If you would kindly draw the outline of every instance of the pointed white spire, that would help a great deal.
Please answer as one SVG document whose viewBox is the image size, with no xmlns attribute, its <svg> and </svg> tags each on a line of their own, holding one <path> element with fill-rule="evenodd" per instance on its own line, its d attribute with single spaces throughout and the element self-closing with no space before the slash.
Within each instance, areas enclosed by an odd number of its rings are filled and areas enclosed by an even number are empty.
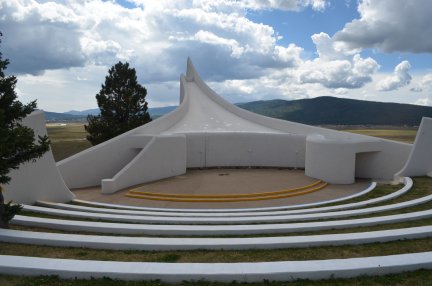
<svg viewBox="0 0 432 286">
<path fill-rule="evenodd" d="M 187 62 L 187 66 L 186 79 L 189 83 L 190 82 L 194 81 L 194 78 L 196 74 L 196 70 L 194 66 L 190 57 L 188 57 Z"/>
</svg>

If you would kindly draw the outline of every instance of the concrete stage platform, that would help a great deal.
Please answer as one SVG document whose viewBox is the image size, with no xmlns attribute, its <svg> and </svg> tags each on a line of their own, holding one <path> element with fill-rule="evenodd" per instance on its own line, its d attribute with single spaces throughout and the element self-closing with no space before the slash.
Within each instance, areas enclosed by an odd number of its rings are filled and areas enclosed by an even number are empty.
<svg viewBox="0 0 432 286">
<path fill-rule="evenodd" d="M 360 192 L 368 187 L 370 180 L 357 180 L 355 184 L 345 185 L 329 185 L 323 189 L 313 193 L 281 199 L 256 201 L 212 203 L 194 202 L 175 202 L 146 200 L 126 197 L 125 194 L 132 189 L 148 192 L 161 193 L 202 195 L 227 194 L 244 194 L 277 191 L 305 186 L 318 181 L 304 175 L 304 170 L 297 170 L 277 168 L 237 169 L 224 169 L 189 169 L 186 174 L 124 189 L 113 194 L 102 194 L 99 186 L 72 190 L 78 199 L 99 202 L 138 206 L 170 208 L 247 208 L 281 206 L 316 202 L 348 196 Z"/>
</svg>

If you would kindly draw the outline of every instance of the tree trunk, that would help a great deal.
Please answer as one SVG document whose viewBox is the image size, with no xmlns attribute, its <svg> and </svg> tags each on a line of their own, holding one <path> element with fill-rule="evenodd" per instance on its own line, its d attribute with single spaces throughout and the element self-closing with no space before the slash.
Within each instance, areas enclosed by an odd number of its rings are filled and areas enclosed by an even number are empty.
<svg viewBox="0 0 432 286">
<path fill-rule="evenodd" d="M 7 229 L 9 228 L 9 222 L 5 221 L 2 219 L 0 219 L 0 228 Z"/>
<path fill-rule="evenodd" d="M 3 220 L 3 216 L 5 208 L 4 202 L 4 198 L 2 192 L 3 190 L 1 186 L 0 187 L 0 228 L 9 228 L 9 226 L 8 222 Z"/>
<path fill-rule="evenodd" d="M 9 228 L 9 223 L 3 219 L 4 214 L 5 206 L 2 202 L 0 205 L 0 228 Z"/>
</svg>

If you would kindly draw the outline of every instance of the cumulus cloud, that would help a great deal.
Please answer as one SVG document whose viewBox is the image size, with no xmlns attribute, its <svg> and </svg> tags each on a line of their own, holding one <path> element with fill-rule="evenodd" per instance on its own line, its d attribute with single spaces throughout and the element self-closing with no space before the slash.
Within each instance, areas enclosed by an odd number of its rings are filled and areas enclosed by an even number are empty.
<svg viewBox="0 0 432 286">
<path fill-rule="evenodd" d="M 249 9 L 259 10 L 264 9 L 275 9 L 293 11 L 297 11 L 309 6 L 314 10 L 318 11 L 322 11 L 326 8 L 327 4 L 325 0 L 299 0 L 301 1 L 295 0 L 248 0 L 244 1 L 238 1 L 244 3 L 240 4 Z"/>
<path fill-rule="evenodd" d="M 432 1 L 426 0 L 413 1 L 399 0 L 363 0 L 359 2 L 358 11 L 360 14 L 360 18 L 346 24 L 345 27 L 334 35 L 334 39 L 342 42 L 351 48 L 377 48 L 386 52 L 392 52 L 396 51 L 420 53 L 424 52 L 428 53 L 432 52 L 432 19 L 429 12 L 432 11 Z"/>
<path fill-rule="evenodd" d="M 28 0 L 18 1 L 0 1 L 0 24 L 5 35 L 3 45 L 5 56 L 11 59 L 10 71 L 14 73 L 39 74 L 46 70 L 80 67 L 87 65 L 103 65 L 109 67 L 119 60 L 128 61 L 139 70 L 145 70 L 140 77 L 141 81 L 162 82 L 176 80 L 180 71 L 184 69 L 184 63 L 187 56 L 192 56 L 197 66 L 205 65 L 214 67 L 212 80 L 224 80 L 230 78 L 255 78 L 264 74 L 267 69 L 296 66 L 299 62 L 302 49 L 293 44 L 285 46 L 277 44 L 278 36 L 272 27 L 261 23 L 255 23 L 246 17 L 247 10 L 251 7 L 255 9 L 297 9 L 294 7 L 319 6 L 320 1 L 279 1 L 216 1 L 224 2 L 227 9 L 221 9 L 207 1 L 179 1 L 175 0 L 157 1 L 133 1 L 137 6 L 132 9 L 122 7 L 114 1 L 93 0 L 95 1 L 53 2 Z M 23 35 L 18 38 L 13 35 Z"/>
<path fill-rule="evenodd" d="M 425 98 L 421 98 L 416 101 L 415 102 L 414 104 L 426 106 L 432 106 L 432 100 L 428 97 L 423 97 Z"/>
<path fill-rule="evenodd" d="M 324 11 L 328 5 L 328 1 L 324 0 L 244 0 L 240 1 L 236 0 L 194 0 L 193 2 L 194 6 L 202 8 L 206 10 L 212 10 L 217 7 L 219 10 L 230 9 L 239 9 L 262 10 L 276 10 L 295 11 L 299 11 L 307 7 L 311 7 L 314 11 Z M 135 3 L 139 4 L 146 5 L 146 0 L 134 0 Z"/>
<path fill-rule="evenodd" d="M 339 49 L 331 38 L 325 33 L 312 35 L 312 39 L 316 46 L 318 57 L 312 60 L 303 62 L 298 70 L 298 78 L 300 83 L 318 83 L 328 88 L 334 89 L 338 89 L 342 88 L 347 89 L 359 88 L 372 81 L 372 75 L 378 70 L 379 66 L 377 62 L 371 58 L 363 58 L 357 53 L 351 55 L 354 51 Z"/>
<path fill-rule="evenodd" d="M 425 75 L 424 75 L 421 81 L 421 85 L 426 89 L 432 90 L 432 73 L 430 73 Z"/>
<path fill-rule="evenodd" d="M 400 63 L 395 67 L 393 75 L 389 76 L 385 78 L 377 84 L 377 89 L 380 91 L 392 91 L 407 85 L 410 84 L 412 78 L 410 74 L 409 75 L 409 71 L 411 67 L 410 63 L 407 61 L 403 61 Z"/>
<path fill-rule="evenodd" d="M 53 2 L 43 3 L 38 3 L 34 1 L 0 1 L 0 7 L 1 15 L 0 20 L 1 30 L 4 36 L 2 48 L 5 57 L 9 57 L 11 61 L 9 68 L 10 72 L 19 73 L 39 74 L 46 69 L 57 69 L 84 66 L 86 59 L 82 53 L 79 39 L 82 34 L 77 23 L 78 18 L 72 9 Z"/>
</svg>

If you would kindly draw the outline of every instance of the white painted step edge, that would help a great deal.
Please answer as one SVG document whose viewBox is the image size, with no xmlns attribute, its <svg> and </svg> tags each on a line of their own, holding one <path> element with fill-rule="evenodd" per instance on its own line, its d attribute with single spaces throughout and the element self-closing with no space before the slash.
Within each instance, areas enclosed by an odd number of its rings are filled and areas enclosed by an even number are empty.
<svg viewBox="0 0 432 286">
<path fill-rule="evenodd" d="M 116 222 L 145 223 L 176 224 L 237 224 L 260 223 L 281 223 L 293 221 L 307 221 L 333 219 L 373 214 L 381 212 L 397 210 L 418 205 L 432 201 L 432 194 L 424 197 L 403 202 L 393 204 L 374 207 L 359 209 L 319 213 L 288 215 L 262 216 L 250 217 L 173 217 L 148 216 L 126 215 L 122 215 L 73 211 L 47 208 L 43 207 L 23 205 L 24 211 L 31 211 L 39 213 L 61 216 L 72 217 L 79 219 L 98 219 Z"/>
<path fill-rule="evenodd" d="M 301 279 L 310 279 L 314 280 L 332 278 L 345 278 L 366 275 L 380 275 L 432 268 L 432 252 L 356 258 L 323 260 L 243 263 L 165 263 L 131 262 L 99 261 L 43 258 L 0 255 L 0 274 L 31 276 L 44 275 L 57 275 L 62 278 L 72 278 L 84 279 L 108 277 L 112 279 L 133 280 L 154 280 L 159 279 L 163 282 L 176 283 L 183 281 L 200 280 L 228 282 L 235 280 L 241 282 L 259 282 L 264 280 L 277 281 L 285 281 Z"/>
<path fill-rule="evenodd" d="M 185 250 L 208 249 L 218 250 L 223 249 L 266 249 L 289 248 L 299 248 L 321 246 L 355 245 L 360 244 L 432 237 L 432 226 L 417 227 L 366 232 L 301 236 L 262 237 L 242 238 L 183 238 L 137 237 L 67 234 L 23 231 L 7 229 L 0 229 L 0 242 L 65 247 L 79 247 L 97 249 L 134 250 L 146 250 L 150 251 L 159 250 Z"/>
<path fill-rule="evenodd" d="M 288 233 L 293 232 L 316 231 L 330 229 L 351 228 L 356 227 L 387 224 L 430 218 L 432 217 L 432 210 L 427 210 L 401 214 L 358 219 L 337 220 L 325 221 L 276 224 L 254 224 L 232 225 L 176 225 L 142 224 L 118 223 L 97 222 L 68 220 L 51 219 L 16 215 L 11 222 L 14 224 L 70 231 L 75 231 L 120 234 L 136 234 L 159 235 L 183 235 L 187 236 L 208 235 L 234 235 Z"/>
</svg>

